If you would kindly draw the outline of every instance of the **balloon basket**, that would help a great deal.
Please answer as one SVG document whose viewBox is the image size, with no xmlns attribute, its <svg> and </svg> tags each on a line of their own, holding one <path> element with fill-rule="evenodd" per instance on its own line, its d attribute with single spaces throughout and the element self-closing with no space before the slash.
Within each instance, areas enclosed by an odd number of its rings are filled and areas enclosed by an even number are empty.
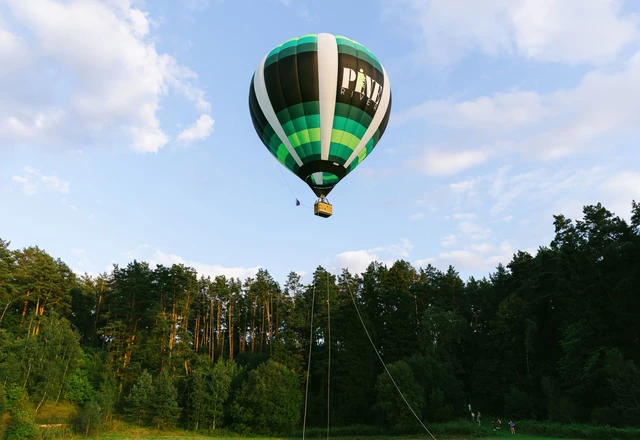
<svg viewBox="0 0 640 440">
<path fill-rule="evenodd" d="M 314 207 L 314 215 L 325 218 L 331 217 L 332 213 L 332 205 L 325 199 L 320 199 L 315 202 Z"/>
</svg>

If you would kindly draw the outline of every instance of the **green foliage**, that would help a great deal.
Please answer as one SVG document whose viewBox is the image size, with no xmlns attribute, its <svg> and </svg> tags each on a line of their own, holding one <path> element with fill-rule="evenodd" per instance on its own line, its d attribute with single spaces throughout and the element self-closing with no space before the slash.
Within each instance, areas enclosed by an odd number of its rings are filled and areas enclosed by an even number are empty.
<svg viewBox="0 0 640 440">
<path fill-rule="evenodd" d="M 233 404 L 234 416 L 239 429 L 244 430 L 249 429 L 256 433 L 272 435 L 291 433 L 296 425 L 300 417 L 300 408 L 302 401 L 302 394 L 299 388 L 298 378 L 295 373 L 275 361 L 270 360 L 261 364 L 254 370 L 249 373 L 240 390 Z"/>
<path fill-rule="evenodd" d="M 188 383 L 188 396 L 186 404 L 186 409 L 188 416 L 188 424 L 189 428 L 197 431 L 202 427 L 206 428 L 208 419 L 208 409 L 206 404 L 209 395 L 207 391 L 208 380 L 210 372 L 208 359 L 204 359 L 200 358 L 190 375 Z"/>
<path fill-rule="evenodd" d="M 625 434 L 640 424 L 640 322 L 639 317 L 640 205 L 634 201 L 629 223 L 599 205 L 585 206 L 583 219 L 574 221 L 562 215 L 554 216 L 555 237 L 534 255 L 519 250 L 506 265 L 500 264 L 486 278 L 463 281 L 453 266 L 440 270 L 430 265 L 418 269 L 402 259 L 388 266 L 375 261 L 360 275 L 345 270 L 337 277 L 319 265 L 309 286 L 301 283 L 299 274 L 291 273 L 282 288 L 265 268 L 245 280 L 219 276 L 211 279 L 182 264 L 153 267 L 137 260 L 96 277 L 74 275 L 66 264 L 37 247 L 11 250 L 8 242 L 0 239 L 0 386 L 0 404 L 18 421 L 12 435 L 29 428 L 29 414 L 38 406 L 38 415 L 64 402 L 78 411 L 73 422 L 78 433 L 91 432 L 103 421 L 112 422 L 122 415 L 136 424 L 167 430 L 177 425 L 198 431 L 287 432 L 301 428 L 304 390 L 309 390 L 306 425 L 310 433 L 329 422 L 336 433 L 358 424 L 365 431 L 420 433 L 421 428 L 388 378 L 371 345 L 369 337 L 421 419 L 443 434 L 482 435 L 493 414 L 518 421 L 518 429 L 548 427 L 563 435 L 597 436 L 612 432 Z M 482 427 L 471 424 L 467 404 L 484 414 Z M 589 427 L 586 423 L 612 426 L 618 429 Z"/>
<path fill-rule="evenodd" d="M 23 362 L 20 380 L 26 387 L 27 391 L 34 401 L 53 399 L 57 401 L 62 394 L 68 374 L 75 369 L 81 356 L 82 352 L 77 336 L 72 329 L 68 320 L 59 316 L 55 311 L 51 311 L 48 315 L 40 316 L 35 326 L 38 330 L 37 335 L 32 335 L 23 340 L 17 341 L 17 346 L 22 353 Z"/>
<path fill-rule="evenodd" d="M 70 401 L 79 405 L 81 405 L 94 397 L 94 391 L 90 382 L 90 372 L 82 368 L 80 368 L 73 371 L 68 377 L 65 384 L 65 398 Z"/>
<path fill-rule="evenodd" d="M 155 391 L 151 374 L 146 369 L 141 372 L 129 395 L 125 399 L 126 404 L 125 411 L 130 420 L 140 425 L 145 424 L 150 424 L 153 413 L 152 409 L 154 404 Z"/>
<path fill-rule="evenodd" d="M 376 407 L 391 426 L 397 429 L 405 429 L 418 423 L 414 416 L 406 406 L 406 404 L 399 394 L 386 372 L 379 375 L 375 386 L 375 390 L 377 398 Z M 419 386 L 415 379 L 413 372 L 407 363 L 403 361 L 398 361 L 387 366 L 388 370 L 405 397 L 411 406 L 417 414 L 422 414 L 424 403 L 424 392 L 423 388 Z"/>
<path fill-rule="evenodd" d="M 232 386 L 242 371 L 241 367 L 233 360 L 220 359 L 214 364 L 205 357 L 201 357 L 196 360 L 195 366 L 189 377 L 186 404 L 187 419 L 190 429 L 197 430 L 204 429 L 217 430 L 226 425 L 226 419 L 230 416 L 228 408 L 232 392 Z"/>
<path fill-rule="evenodd" d="M 153 414 L 153 418 L 158 429 L 166 429 L 175 427 L 176 422 L 180 416 L 180 408 L 178 404 L 178 391 L 174 384 L 173 378 L 166 368 L 157 377 L 154 386 L 155 388 L 152 402 Z"/>
<path fill-rule="evenodd" d="M 38 428 L 35 422 L 33 406 L 29 402 L 25 395 L 17 401 L 11 410 L 11 420 L 10 425 L 6 432 L 6 440 L 26 440 L 38 438 Z"/>
<path fill-rule="evenodd" d="M 533 409 L 531 397 L 524 391 L 514 386 L 505 396 L 505 405 L 504 412 L 509 415 L 510 418 L 521 419 L 529 418 L 533 412 Z"/>
<path fill-rule="evenodd" d="M 5 388 L 6 404 L 6 410 L 11 411 L 20 403 L 29 398 L 24 388 L 16 384 L 11 383 Z"/>
<path fill-rule="evenodd" d="M 7 409 L 7 401 L 6 397 L 5 390 L 1 383 L 0 384 L 0 419 L 1 419 Z"/>
<path fill-rule="evenodd" d="M 219 359 L 214 365 L 211 371 L 210 382 L 208 382 L 208 392 L 206 400 L 206 405 L 212 430 L 214 430 L 219 426 L 224 426 L 225 407 L 230 398 L 232 385 L 241 372 L 240 368 L 234 361 L 230 360 Z"/>
<path fill-rule="evenodd" d="M 594 422 L 619 426 L 635 426 L 640 415 L 640 370 L 632 360 L 625 360 L 621 351 L 617 349 L 611 349 L 606 353 L 605 366 L 605 374 L 611 390 L 612 397 L 610 405 L 597 407 L 593 411 L 591 417 Z"/>
<path fill-rule="evenodd" d="M 96 400 L 92 399 L 84 404 L 78 411 L 72 420 L 73 429 L 77 433 L 86 436 L 94 433 L 104 420 L 104 416 L 103 411 L 99 404 Z"/>
</svg>

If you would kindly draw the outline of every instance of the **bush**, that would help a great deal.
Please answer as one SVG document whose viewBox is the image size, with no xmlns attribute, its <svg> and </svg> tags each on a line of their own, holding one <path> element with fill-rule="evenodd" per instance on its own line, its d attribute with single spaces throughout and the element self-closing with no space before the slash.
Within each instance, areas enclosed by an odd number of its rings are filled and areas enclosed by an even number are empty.
<svg viewBox="0 0 640 440">
<path fill-rule="evenodd" d="M 6 432 L 6 440 L 27 440 L 37 438 L 39 433 L 38 427 L 35 422 L 33 409 L 26 398 L 22 398 L 16 404 L 11 411 L 11 424 Z"/>
<path fill-rule="evenodd" d="M 0 386 L 0 420 L 7 409 L 5 391 L 4 392 L 4 388 L 1 383 Z"/>
<path fill-rule="evenodd" d="M 103 415 L 101 409 L 95 400 L 90 400 L 81 408 L 80 408 L 75 416 L 72 420 L 73 428 L 75 432 L 86 436 L 93 433 L 100 425 L 103 419 Z"/>
<path fill-rule="evenodd" d="M 242 385 L 233 406 L 236 425 L 234 431 L 245 431 L 250 428 L 254 432 L 264 434 L 282 434 L 292 432 L 300 418 L 300 410 L 302 402 L 302 395 L 299 389 L 299 382 L 296 373 L 290 370 L 283 365 L 271 360 L 261 364 L 254 370 L 250 372 L 246 380 Z"/>
<path fill-rule="evenodd" d="M 375 408 L 391 426 L 397 429 L 404 429 L 414 426 L 417 422 L 415 417 L 407 407 L 406 404 L 389 378 L 387 374 L 384 372 L 378 376 L 375 386 L 376 398 L 377 396 Z M 410 403 L 412 407 L 417 414 L 422 414 L 424 406 L 424 389 L 417 382 L 413 372 L 409 366 L 405 361 L 401 360 L 388 365 L 388 369 L 394 378 L 400 389 L 404 390 L 404 396 Z"/>
</svg>

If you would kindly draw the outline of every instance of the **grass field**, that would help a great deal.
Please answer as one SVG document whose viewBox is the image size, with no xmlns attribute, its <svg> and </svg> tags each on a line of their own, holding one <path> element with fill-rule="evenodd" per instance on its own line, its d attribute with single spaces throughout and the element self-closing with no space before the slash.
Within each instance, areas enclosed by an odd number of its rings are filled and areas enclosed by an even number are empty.
<svg viewBox="0 0 640 440">
<path fill-rule="evenodd" d="M 430 430 L 437 440 L 561 440 L 581 440 L 585 439 L 602 440 L 615 440 L 640 439 L 640 429 L 636 428 L 621 429 L 603 426 L 591 426 L 587 425 L 548 423 L 532 421 L 521 421 L 516 426 L 516 435 L 511 435 L 508 428 L 493 433 L 490 426 L 485 425 L 481 426 L 465 421 L 454 421 L 445 423 L 430 424 Z M 74 433 L 69 423 L 63 423 L 49 429 L 40 429 L 40 440 L 58 439 L 79 440 L 83 438 L 110 440 L 142 439 L 151 440 L 176 440 L 180 439 L 197 440 L 211 439 L 222 440 L 293 440 L 302 438 L 302 430 L 297 431 L 287 436 L 278 437 L 248 436 L 234 433 L 225 429 L 219 429 L 212 433 L 205 431 L 196 432 L 177 429 L 165 431 L 158 430 L 153 427 L 141 427 L 124 422 L 115 420 L 110 423 L 102 425 L 99 430 L 86 437 Z M 380 427 L 364 425 L 345 426 L 337 426 L 330 431 L 330 440 L 401 440 L 418 439 L 433 440 L 427 433 L 405 434 L 384 432 Z M 325 429 L 316 427 L 307 428 L 305 437 L 309 440 L 323 440 L 327 438 Z M 63 421 L 57 420 L 57 424 Z"/>
<path fill-rule="evenodd" d="M 242 440 L 245 438 L 237 437 L 215 437 L 199 436 L 195 435 L 191 436 L 185 436 L 184 434 L 176 435 L 169 434 L 165 435 L 153 434 L 146 435 L 114 434 L 104 434 L 94 438 L 102 440 L 126 440 L 133 439 L 156 440 L 177 440 L 185 438 L 192 440 L 203 440 L 207 439 L 226 440 Z M 576 440 L 564 438 L 532 436 L 524 434 L 520 434 L 512 435 L 507 433 L 496 436 L 482 437 L 482 439 L 491 440 L 504 440 L 507 435 L 514 439 L 521 440 Z M 329 437 L 333 440 L 391 440 L 432 439 L 427 435 L 423 436 L 382 437 Z M 294 438 L 287 438 L 285 437 L 277 438 L 251 437 L 246 440 L 294 440 Z M 476 437 L 436 437 L 437 440 L 443 439 L 452 440 L 464 440 L 479 439 Z"/>
<path fill-rule="evenodd" d="M 130 439 L 151 440 L 177 440 L 181 439 L 196 440 L 214 439 L 219 440 L 299 440 L 302 435 L 282 437 L 248 437 L 221 432 L 216 436 L 200 434 L 182 430 L 160 431 L 152 428 L 138 427 L 118 423 L 110 429 L 103 430 L 88 437 L 97 440 L 126 440 Z M 550 435 L 535 435 L 519 432 L 512 436 L 507 429 L 498 434 L 491 433 L 489 429 L 488 436 L 476 436 L 434 433 L 436 440 L 562 440 L 579 440 L 585 436 L 571 437 L 566 434 Z M 349 435 L 345 433 L 336 435 L 330 435 L 330 440 L 433 440 L 428 434 L 418 435 Z M 43 439 L 65 438 L 71 440 L 78 440 L 88 438 L 75 434 L 65 428 L 64 432 L 53 430 L 42 436 Z M 326 435 L 319 436 L 315 433 L 307 433 L 306 438 L 310 440 L 326 440 Z M 617 437 L 611 433 L 604 437 L 586 437 L 587 438 L 605 438 L 612 440 L 619 438 L 638 438 L 626 436 Z"/>
</svg>

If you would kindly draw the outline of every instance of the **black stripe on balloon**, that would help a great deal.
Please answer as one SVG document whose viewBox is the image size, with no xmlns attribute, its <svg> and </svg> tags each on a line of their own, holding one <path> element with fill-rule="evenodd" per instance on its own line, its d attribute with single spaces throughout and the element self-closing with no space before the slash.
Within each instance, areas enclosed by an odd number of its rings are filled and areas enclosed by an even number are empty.
<svg viewBox="0 0 640 440">
<path fill-rule="evenodd" d="M 276 114 L 290 106 L 319 99 L 318 76 L 318 60 L 316 51 L 309 51 L 290 55 L 273 63 L 265 68 L 264 72 L 266 89 L 274 110 Z"/>
<path fill-rule="evenodd" d="M 266 126 L 267 120 L 258 102 L 257 97 L 255 93 L 255 87 L 254 82 L 255 74 L 251 81 L 249 96 L 249 107 L 251 114 L 252 120 L 254 121 L 254 125 L 256 125 L 262 129 Z M 262 133 L 259 134 L 262 135 Z"/>
<path fill-rule="evenodd" d="M 310 102 L 319 100 L 319 89 L 318 66 L 318 55 L 317 51 L 308 51 L 297 54 L 297 65 L 298 85 L 301 96 L 302 102 Z"/>
<path fill-rule="evenodd" d="M 305 182 L 313 191 L 318 197 L 323 198 L 328 196 L 330 192 L 334 189 L 337 183 L 328 185 L 318 185 L 312 182 L 310 176 Z"/>
<path fill-rule="evenodd" d="M 297 55 L 293 54 L 278 61 L 279 84 L 282 88 L 282 94 L 284 99 L 285 107 L 291 107 L 291 106 L 302 102 L 298 78 L 297 62 Z M 275 109 L 277 114 L 279 110 Z"/>
<path fill-rule="evenodd" d="M 326 160 L 315 160 L 305 164 L 296 171 L 297 176 L 306 182 L 318 197 L 326 197 L 331 191 L 337 183 L 325 185 L 319 185 L 313 182 L 311 176 L 317 172 L 322 172 L 331 173 L 338 177 L 339 181 L 347 174 L 347 170 L 342 166 Z"/>
<path fill-rule="evenodd" d="M 324 172 L 331 173 L 335 175 L 340 179 L 346 175 L 346 170 L 344 167 L 329 161 L 323 160 L 316 160 L 307 163 L 300 167 L 296 173 L 300 178 L 304 180 L 308 177 L 317 172 Z"/>
<path fill-rule="evenodd" d="M 266 122 L 267 124 L 266 118 L 261 110 L 259 105 L 257 99 L 254 88 L 254 76 L 251 81 L 248 100 L 249 102 L 249 109 L 251 118 L 254 128 L 258 134 L 262 141 L 263 132 Z"/>
<path fill-rule="evenodd" d="M 258 102 L 254 87 L 254 78 L 253 76 L 250 87 L 249 98 L 249 108 L 252 121 L 254 127 L 259 137 L 269 150 L 269 140 L 264 139 L 265 132 L 268 122 Z"/>
</svg>

